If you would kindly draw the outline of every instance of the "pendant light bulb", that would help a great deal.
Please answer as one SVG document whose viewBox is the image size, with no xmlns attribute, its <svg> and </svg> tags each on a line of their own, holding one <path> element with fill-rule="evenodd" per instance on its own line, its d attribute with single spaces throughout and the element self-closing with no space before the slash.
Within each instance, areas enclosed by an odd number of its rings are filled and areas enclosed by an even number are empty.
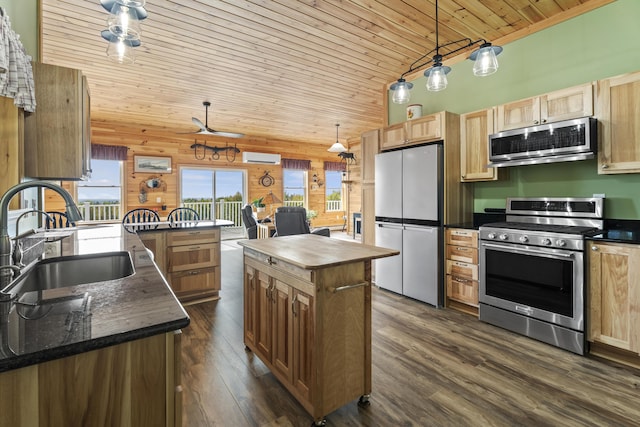
<svg viewBox="0 0 640 427">
<path fill-rule="evenodd" d="M 108 30 L 116 36 L 128 40 L 140 40 L 140 28 L 138 16 L 135 8 L 124 5 L 118 2 L 113 5 L 107 21 Z"/>
<path fill-rule="evenodd" d="M 502 48 L 498 46 L 492 46 L 491 43 L 485 43 L 470 55 L 470 59 L 474 60 L 473 73 L 477 76 L 485 76 L 490 75 L 496 72 L 498 68 L 497 56 L 502 50 Z"/>
<path fill-rule="evenodd" d="M 398 104 L 407 104 L 410 100 L 410 91 L 413 86 L 413 84 L 409 82 L 406 82 L 404 78 L 400 78 L 398 81 L 390 86 L 391 91 L 393 92 L 392 97 L 392 102 Z"/>
<path fill-rule="evenodd" d="M 434 92 L 439 91 L 446 89 L 448 83 L 446 75 L 451 71 L 451 68 L 447 66 L 443 66 L 438 61 L 433 67 L 425 71 L 424 74 L 427 78 L 426 89 Z"/>
</svg>

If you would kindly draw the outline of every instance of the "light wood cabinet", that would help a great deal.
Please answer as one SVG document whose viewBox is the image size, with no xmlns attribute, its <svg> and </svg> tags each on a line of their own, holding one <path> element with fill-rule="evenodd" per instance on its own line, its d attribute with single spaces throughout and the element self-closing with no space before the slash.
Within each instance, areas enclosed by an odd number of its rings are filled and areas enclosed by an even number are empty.
<svg viewBox="0 0 640 427">
<path fill-rule="evenodd" d="M 90 109 L 90 101 L 88 83 L 80 70 L 33 62 L 33 69 L 37 107 L 34 113 L 24 112 L 24 175 L 31 178 L 75 180 L 88 178 L 91 172 Z"/>
<path fill-rule="evenodd" d="M 375 244 L 375 156 L 379 150 L 379 137 L 380 133 L 378 129 L 366 132 L 361 135 L 362 180 L 361 193 L 361 203 L 362 227 L 361 225 L 362 241 L 365 244 Z"/>
<path fill-rule="evenodd" d="M 494 133 L 494 118 L 495 111 L 493 108 L 464 114 L 460 116 L 461 182 L 488 181 L 493 181 L 498 179 L 500 173 L 505 173 L 498 168 L 486 167 L 489 162 L 489 135 Z"/>
<path fill-rule="evenodd" d="M 478 314 L 478 230 L 448 228 L 446 232 L 446 299 L 448 307 L 476 315 Z"/>
<path fill-rule="evenodd" d="M 397 147 L 408 144 L 441 140 L 444 136 L 443 126 L 444 114 L 440 112 L 393 125 L 382 129 L 380 139 L 380 149 L 383 150 Z"/>
<path fill-rule="evenodd" d="M 217 227 L 213 229 L 162 230 L 139 232 L 139 236 L 145 247 L 154 253 L 154 260 L 160 271 L 166 278 L 175 294 L 181 302 L 200 302 L 219 298 L 219 292 L 221 288 L 220 251 L 220 231 Z"/>
<path fill-rule="evenodd" d="M 182 427 L 181 356 L 180 331 L 158 335 L 1 373 L 0 378 L 0 411 L 2 415 L 2 425 L 18 427 L 51 426 L 102 426 L 117 425 Z"/>
<path fill-rule="evenodd" d="M 594 112 L 593 95 L 593 86 L 591 82 L 573 87 L 559 90 L 538 96 L 507 103 L 496 107 L 496 132 L 565 120 L 583 117 L 592 116 Z"/>
<path fill-rule="evenodd" d="M 602 243 L 590 241 L 587 248 L 589 268 L 588 286 L 589 290 L 588 315 L 588 341 L 605 344 L 614 348 L 624 350 L 640 356 L 640 287 L 640 246 L 609 243 Z"/>
<path fill-rule="evenodd" d="M 601 128 L 598 155 L 598 173 L 603 174 L 634 173 L 640 173 L 640 144 L 638 144 L 638 135 L 640 135 L 640 118 L 637 113 L 640 96 L 640 72 L 635 72 L 603 80 L 597 81 L 597 99 L 596 112 Z"/>
<path fill-rule="evenodd" d="M 154 261 L 160 271 L 164 275 L 166 275 L 165 250 L 166 245 L 165 242 L 165 238 L 166 232 L 162 231 L 147 231 L 149 232 L 139 233 L 139 237 L 145 247 L 153 252 L 154 256 Z"/>
<path fill-rule="evenodd" d="M 244 247 L 244 342 L 248 349 L 254 352 L 318 423 L 327 414 L 361 396 L 366 401 L 371 391 L 371 276 L 371 257 L 387 256 L 394 251 L 364 245 L 307 235 L 241 242 Z M 305 260 L 302 267 L 299 260 Z"/>
</svg>

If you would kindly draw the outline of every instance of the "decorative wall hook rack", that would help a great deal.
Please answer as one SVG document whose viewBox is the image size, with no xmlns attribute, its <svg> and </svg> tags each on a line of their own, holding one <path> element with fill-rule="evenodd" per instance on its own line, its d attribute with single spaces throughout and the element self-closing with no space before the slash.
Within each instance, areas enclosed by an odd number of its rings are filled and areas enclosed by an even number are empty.
<svg viewBox="0 0 640 427">
<path fill-rule="evenodd" d="M 153 192 L 166 192 L 166 183 L 162 180 L 161 176 L 150 176 L 149 178 L 145 178 L 141 183 L 140 181 L 139 189 L 140 193 Z"/>
<path fill-rule="evenodd" d="M 228 145 L 224 147 L 210 146 L 206 145 L 206 141 L 205 144 L 197 143 L 197 141 L 192 144 L 190 148 L 194 150 L 194 157 L 198 160 L 204 160 L 206 156 L 207 151 L 211 151 L 212 153 L 210 160 L 218 160 L 220 157 L 220 152 L 224 151 L 227 161 L 231 162 L 235 161 L 236 155 L 241 151 L 235 146 L 237 145 L 231 146 Z"/>
</svg>

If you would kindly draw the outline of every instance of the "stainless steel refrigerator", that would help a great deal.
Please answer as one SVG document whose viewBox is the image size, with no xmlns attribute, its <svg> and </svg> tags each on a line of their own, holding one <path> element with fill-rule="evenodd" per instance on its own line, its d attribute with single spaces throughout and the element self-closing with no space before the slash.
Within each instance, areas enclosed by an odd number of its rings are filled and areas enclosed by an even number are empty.
<svg viewBox="0 0 640 427">
<path fill-rule="evenodd" d="M 443 275 L 442 271 L 443 231 L 441 222 L 443 201 L 442 189 L 443 185 L 442 157 L 443 153 L 441 142 L 376 155 L 375 166 L 375 187 L 376 245 L 399 250 L 399 256 L 375 260 L 375 282 L 377 286 L 436 306 L 442 306 L 443 298 Z"/>
</svg>

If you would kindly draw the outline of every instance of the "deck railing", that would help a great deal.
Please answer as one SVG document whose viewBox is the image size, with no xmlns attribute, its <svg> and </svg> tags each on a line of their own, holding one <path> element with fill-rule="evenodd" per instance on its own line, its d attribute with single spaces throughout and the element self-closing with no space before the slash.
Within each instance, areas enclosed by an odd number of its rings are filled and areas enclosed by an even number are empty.
<svg viewBox="0 0 640 427">
<path fill-rule="evenodd" d="M 217 202 L 191 202 L 187 202 L 182 204 L 184 207 L 188 207 L 194 209 L 202 219 L 221 219 L 233 221 L 235 227 L 242 227 L 242 220 L 241 209 L 244 203 L 240 201 L 219 201 Z"/>
<path fill-rule="evenodd" d="M 340 200 L 327 200 L 326 203 L 326 210 L 329 211 L 342 211 L 342 201 Z"/>
<path fill-rule="evenodd" d="M 292 200 L 285 200 L 283 203 L 284 206 L 293 207 L 303 207 L 304 205 L 304 201 Z"/>
<path fill-rule="evenodd" d="M 85 221 L 121 221 L 121 204 L 93 204 L 89 202 L 84 202 L 78 206 L 82 216 Z"/>
</svg>

